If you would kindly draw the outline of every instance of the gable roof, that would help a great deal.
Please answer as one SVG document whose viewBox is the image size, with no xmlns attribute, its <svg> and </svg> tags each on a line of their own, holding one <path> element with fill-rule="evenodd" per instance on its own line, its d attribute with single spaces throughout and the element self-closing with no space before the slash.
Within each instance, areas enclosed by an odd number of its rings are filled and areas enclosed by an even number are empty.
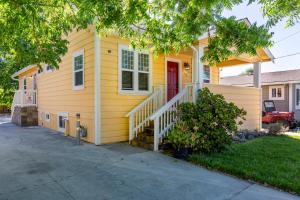
<svg viewBox="0 0 300 200">
<path fill-rule="evenodd" d="M 280 71 L 264 73 L 261 74 L 262 85 L 273 85 L 277 84 L 294 83 L 300 82 L 300 69 L 295 69 L 297 70 L 292 70 Z M 253 84 L 253 75 L 239 75 L 241 76 L 236 76 L 224 77 L 220 79 L 221 84 L 227 85 L 246 86 L 252 86 Z"/>
<path fill-rule="evenodd" d="M 21 74 L 25 72 L 34 68 L 35 67 L 37 66 L 35 65 L 30 65 L 18 71 L 11 76 L 12 79 L 14 79 L 14 78 L 19 76 Z"/>
</svg>

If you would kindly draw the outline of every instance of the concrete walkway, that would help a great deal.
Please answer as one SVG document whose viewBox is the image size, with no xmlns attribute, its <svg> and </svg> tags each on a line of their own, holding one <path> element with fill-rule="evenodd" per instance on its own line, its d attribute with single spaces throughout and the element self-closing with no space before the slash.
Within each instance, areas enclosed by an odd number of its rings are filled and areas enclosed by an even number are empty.
<svg viewBox="0 0 300 200">
<path fill-rule="evenodd" d="M 174 200 L 195 199 L 200 200 L 229 199 L 237 200 L 258 199 L 264 200 L 271 199 L 300 199 L 299 197 L 255 184 L 243 181 L 198 167 L 183 161 L 177 160 L 161 154 L 134 148 L 124 143 L 111 145 L 97 146 L 86 144 L 77 147 L 73 140 L 48 129 L 40 128 L 21 128 L 8 123 L 0 124 L 0 199 L 32 200 L 63 199 L 97 200 L 106 199 L 134 199 L 138 200 L 157 199 L 170 199 Z"/>
<path fill-rule="evenodd" d="M 0 114 L 0 126 L 2 124 L 11 122 L 11 118 L 10 114 Z"/>
</svg>

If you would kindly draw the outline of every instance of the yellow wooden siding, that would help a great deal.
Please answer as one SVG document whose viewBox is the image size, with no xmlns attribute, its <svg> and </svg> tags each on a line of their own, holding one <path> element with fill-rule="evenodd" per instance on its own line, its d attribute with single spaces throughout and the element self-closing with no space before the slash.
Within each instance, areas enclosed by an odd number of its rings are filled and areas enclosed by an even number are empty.
<svg viewBox="0 0 300 200">
<path fill-rule="evenodd" d="M 106 37 L 101 39 L 101 110 L 101 143 L 109 143 L 128 140 L 128 126 L 129 122 L 127 117 L 124 116 L 144 100 L 147 96 L 130 95 L 120 94 L 118 92 L 118 47 L 120 44 L 127 45 L 128 41 L 115 37 Z M 165 63 L 167 58 L 179 59 L 182 63 L 187 62 L 192 66 L 192 57 L 185 55 L 178 55 L 152 57 L 152 86 L 163 86 L 165 89 Z M 182 65 L 182 81 L 183 85 L 192 83 L 192 69 L 187 70 L 186 71 Z"/>
<path fill-rule="evenodd" d="M 88 29 L 77 32 L 72 32 L 68 37 L 69 42 L 67 54 L 62 58 L 59 69 L 55 70 L 52 72 L 39 74 L 37 79 L 38 85 L 38 107 L 39 113 L 43 113 L 50 112 L 50 122 L 47 121 L 39 116 L 39 124 L 49 128 L 57 130 L 58 126 L 58 112 L 67 112 L 68 114 L 70 135 L 76 137 L 76 113 L 81 113 L 81 124 L 87 127 L 88 131 L 87 141 L 94 143 L 94 41 L 93 32 Z M 84 48 L 84 90 L 73 90 L 73 53 Z"/>
<path fill-rule="evenodd" d="M 261 117 L 261 89 L 246 87 L 229 86 L 219 85 L 209 84 L 205 84 L 205 88 L 206 87 L 212 92 L 216 94 L 221 94 L 224 96 L 227 101 L 232 102 L 239 107 L 244 109 L 247 111 L 246 120 L 242 126 L 241 125 L 240 129 L 247 129 L 251 130 L 260 129 L 261 120 L 260 115 Z"/>
<path fill-rule="evenodd" d="M 220 74 L 220 69 L 218 67 L 214 66 L 215 67 L 211 67 L 211 84 L 219 84 Z"/>
</svg>

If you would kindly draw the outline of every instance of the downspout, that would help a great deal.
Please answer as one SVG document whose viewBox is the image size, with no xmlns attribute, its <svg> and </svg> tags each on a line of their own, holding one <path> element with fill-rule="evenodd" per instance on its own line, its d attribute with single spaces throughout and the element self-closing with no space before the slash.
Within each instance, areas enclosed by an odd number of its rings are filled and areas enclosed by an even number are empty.
<svg viewBox="0 0 300 200">
<path fill-rule="evenodd" d="M 95 144 L 100 146 L 101 142 L 101 76 L 101 67 L 100 48 L 100 39 L 99 37 L 96 29 L 94 29 L 94 108 L 95 106 L 94 113 L 94 124 Z"/>
</svg>

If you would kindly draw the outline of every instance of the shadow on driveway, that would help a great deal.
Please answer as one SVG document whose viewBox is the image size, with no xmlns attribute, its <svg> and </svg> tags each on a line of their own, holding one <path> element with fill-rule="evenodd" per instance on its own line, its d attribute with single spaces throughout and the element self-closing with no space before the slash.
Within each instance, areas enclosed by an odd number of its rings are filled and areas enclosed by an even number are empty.
<svg viewBox="0 0 300 200">
<path fill-rule="evenodd" d="M 300 199 L 299 197 L 227 176 L 198 167 L 183 161 L 174 159 L 161 154 L 131 147 L 126 143 L 97 146 L 91 144 L 75 145 L 75 140 L 48 129 L 36 127 L 28 128 L 21 128 L 9 123 L 0 124 L 0 199 L 44 200 L 51 199 L 57 200 L 64 199 L 92 200 L 107 199 L 150 199 L 176 199 L 180 200 L 189 199 L 206 199 L 210 200 L 217 199 L 281 199 Z"/>
</svg>

